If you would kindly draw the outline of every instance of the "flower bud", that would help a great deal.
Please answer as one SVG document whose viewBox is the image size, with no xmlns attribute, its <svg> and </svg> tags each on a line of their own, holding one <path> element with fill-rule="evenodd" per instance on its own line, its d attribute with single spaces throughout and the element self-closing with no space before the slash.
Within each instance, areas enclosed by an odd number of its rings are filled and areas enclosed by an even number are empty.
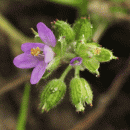
<svg viewBox="0 0 130 130">
<path fill-rule="evenodd" d="M 107 49 L 103 48 L 101 48 L 100 51 L 100 53 L 95 55 L 95 58 L 100 62 L 105 62 L 109 61 L 113 59 L 117 59 L 117 57 L 115 57 L 111 51 Z M 97 50 L 95 50 L 95 53 L 98 51 L 98 48 L 96 48 Z"/>
<path fill-rule="evenodd" d="M 73 30 L 68 23 L 67 23 L 63 21 L 58 20 L 56 21 L 55 21 L 53 25 L 54 31 L 54 33 L 57 39 L 59 39 L 60 36 L 65 36 L 65 39 L 67 42 L 68 43 L 72 42 L 74 39 L 74 34 Z"/>
<path fill-rule="evenodd" d="M 100 45 L 99 44 L 94 42 L 90 43 L 88 43 L 84 42 L 86 43 L 79 42 L 81 43 L 77 43 L 76 49 L 76 53 L 80 56 L 82 57 L 83 55 L 83 57 L 86 56 L 86 58 L 89 58 L 93 56 L 94 52 L 93 52 L 95 48 L 99 47 Z"/>
<path fill-rule="evenodd" d="M 76 77 L 72 79 L 70 83 L 70 92 L 72 104 L 75 105 L 76 109 L 76 111 L 84 111 L 85 101 L 86 103 L 91 105 L 92 104 L 93 96 L 92 91 L 90 87 L 90 86 L 85 79 L 77 77 Z"/>
<path fill-rule="evenodd" d="M 91 38 L 92 34 L 92 26 L 88 19 L 84 18 L 80 18 L 82 19 L 77 20 L 74 25 L 73 28 L 76 36 L 75 39 L 78 40 L 82 40 L 84 37 L 86 41 L 87 40 L 90 38 Z"/>
<path fill-rule="evenodd" d="M 61 99 L 62 99 L 65 94 L 66 90 L 66 86 L 64 82 L 62 80 L 58 79 L 54 79 L 48 83 L 43 91 L 42 91 L 40 99 L 41 103 L 40 102 L 40 107 L 42 107 L 42 112 L 47 111 L 48 111 L 57 105 Z"/>
</svg>

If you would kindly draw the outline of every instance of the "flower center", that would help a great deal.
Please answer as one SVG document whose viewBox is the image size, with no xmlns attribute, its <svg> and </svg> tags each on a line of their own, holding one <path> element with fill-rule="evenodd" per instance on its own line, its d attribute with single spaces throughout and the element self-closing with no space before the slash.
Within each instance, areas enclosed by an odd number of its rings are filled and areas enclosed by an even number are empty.
<svg viewBox="0 0 130 130">
<path fill-rule="evenodd" d="M 101 51 L 101 48 L 96 48 L 94 51 L 94 55 L 99 55 Z"/>
<path fill-rule="evenodd" d="M 37 48 L 31 48 L 31 54 L 34 56 L 38 56 L 40 53 L 41 52 L 39 47 L 35 47 Z"/>
</svg>

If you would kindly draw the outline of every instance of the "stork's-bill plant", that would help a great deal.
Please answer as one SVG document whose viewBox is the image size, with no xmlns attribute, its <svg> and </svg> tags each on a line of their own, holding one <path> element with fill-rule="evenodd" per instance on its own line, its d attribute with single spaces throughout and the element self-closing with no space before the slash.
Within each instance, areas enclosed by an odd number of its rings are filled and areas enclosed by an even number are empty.
<svg viewBox="0 0 130 130">
<path fill-rule="evenodd" d="M 99 71 L 100 63 L 109 61 L 113 59 L 117 59 L 110 50 L 100 46 L 98 43 L 92 41 L 92 26 L 89 19 L 83 17 L 74 23 L 72 27 L 66 22 L 59 20 L 52 22 L 51 23 L 53 31 L 50 30 L 45 24 L 41 22 L 37 24 L 37 28 L 38 32 L 37 32 L 32 29 L 35 36 L 36 43 L 26 43 L 22 44 L 21 48 L 23 53 L 14 58 L 13 62 L 16 67 L 23 69 L 34 68 L 31 75 L 30 84 L 36 84 L 42 79 L 46 79 L 50 75 L 51 75 L 53 71 L 63 64 L 68 64 L 68 66 L 59 79 L 53 79 L 46 85 L 41 93 L 40 100 L 40 107 L 43 111 L 41 112 L 48 111 L 57 105 L 63 97 L 65 95 L 66 87 L 64 80 L 69 71 L 73 68 L 75 71 L 74 78 L 70 82 L 70 95 L 72 103 L 76 107 L 76 111 L 85 111 L 85 102 L 91 106 L 92 106 L 93 95 L 92 90 L 89 84 L 85 79 L 80 77 L 80 72 L 86 69 L 90 72 L 99 76 Z"/>
</svg>

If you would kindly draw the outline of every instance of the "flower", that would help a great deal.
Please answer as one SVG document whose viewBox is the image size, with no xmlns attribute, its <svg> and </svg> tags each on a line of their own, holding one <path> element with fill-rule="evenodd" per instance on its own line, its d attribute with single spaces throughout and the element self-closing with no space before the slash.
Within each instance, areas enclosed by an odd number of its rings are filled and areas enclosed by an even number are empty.
<svg viewBox="0 0 130 130">
<path fill-rule="evenodd" d="M 39 82 L 39 81 L 42 77 L 44 73 L 49 62 L 53 59 L 54 55 L 54 53 L 49 45 L 50 46 L 55 47 L 56 43 L 56 41 L 55 37 L 53 33 L 44 23 L 41 22 L 37 24 L 37 27 L 39 36 L 44 43 L 26 43 L 22 44 L 21 49 L 24 53 L 21 54 L 15 57 L 13 61 L 14 65 L 19 68 L 26 69 L 30 68 L 34 68 L 31 75 L 31 79 L 30 80 L 31 84 L 35 84 Z"/>
<path fill-rule="evenodd" d="M 82 58 L 80 57 L 77 57 L 73 58 L 70 62 L 71 67 L 72 66 L 79 65 L 82 63 Z M 75 61 L 79 61 L 79 62 L 74 64 Z"/>
</svg>

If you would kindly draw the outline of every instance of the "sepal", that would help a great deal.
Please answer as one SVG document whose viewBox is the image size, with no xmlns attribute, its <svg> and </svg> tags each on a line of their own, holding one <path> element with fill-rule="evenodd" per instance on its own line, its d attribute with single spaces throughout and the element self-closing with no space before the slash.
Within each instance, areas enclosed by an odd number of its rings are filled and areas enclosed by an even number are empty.
<svg viewBox="0 0 130 130">
<path fill-rule="evenodd" d="M 43 42 L 40 38 L 38 32 L 36 32 L 32 27 L 31 29 L 32 31 L 35 36 L 34 39 L 34 41 L 39 43 L 43 43 Z"/>
<path fill-rule="evenodd" d="M 107 62 L 113 59 L 117 59 L 117 56 L 116 58 L 110 50 L 103 48 L 99 48 L 101 49 L 99 54 L 96 54 L 95 57 L 99 62 Z M 98 48 L 97 47 L 97 49 L 98 49 Z M 95 51 L 96 51 L 96 50 L 95 49 Z"/>
<path fill-rule="evenodd" d="M 66 22 L 59 20 L 55 20 L 57 21 L 52 22 L 52 26 L 54 29 L 54 33 L 57 39 L 59 39 L 60 35 L 61 36 L 63 37 L 64 35 L 66 42 L 67 40 L 67 44 L 68 44 L 73 41 L 75 37 L 74 34 L 73 30 L 70 25 Z"/>
<path fill-rule="evenodd" d="M 74 104 L 76 108 L 76 111 L 84 111 L 85 108 L 84 108 L 82 100 L 82 84 L 80 80 L 80 78 L 74 77 L 70 82 L 70 95 L 73 106 Z"/>
<path fill-rule="evenodd" d="M 65 94 L 66 90 L 66 86 L 64 82 L 62 80 L 58 79 L 54 79 L 48 83 L 45 87 L 43 91 L 41 92 L 40 101 L 40 107 L 42 108 L 42 112 L 47 111 L 48 111 L 53 108 L 58 104 Z"/>
<path fill-rule="evenodd" d="M 80 42 L 80 44 L 78 41 L 76 48 L 76 52 L 79 56 L 89 58 L 93 57 L 94 52 L 93 52 L 97 47 L 101 47 L 100 46 L 99 44 L 94 42 L 90 43 L 83 42 L 85 43 Z"/>
<path fill-rule="evenodd" d="M 74 25 L 73 28 L 73 29 L 75 33 L 75 39 L 78 40 L 82 40 L 83 36 L 86 40 L 87 42 L 88 40 L 88 39 L 92 37 L 92 26 L 89 20 L 90 19 L 82 18 L 78 20 L 77 20 Z"/>
<path fill-rule="evenodd" d="M 85 107 L 85 103 L 89 104 L 90 105 L 92 104 L 93 96 L 92 91 L 90 87 L 90 86 L 85 79 L 77 77 L 75 77 L 71 80 L 70 85 L 70 93 L 72 104 L 75 105 L 76 109 L 76 111 L 84 111 Z"/>
<path fill-rule="evenodd" d="M 83 88 L 82 86 L 83 91 L 82 96 L 83 102 L 85 102 L 91 106 L 92 105 L 93 95 L 91 88 L 87 81 L 83 78 L 80 78 L 80 79 L 82 83 Z"/>
<path fill-rule="evenodd" d="M 87 59 L 84 57 L 82 57 L 83 61 L 83 65 L 84 65 L 87 70 L 88 68 L 88 72 L 89 71 L 92 73 L 96 73 L 97 75 L 95 76 L 99 76 L 99 71 L 98 70 L 100 66 L 100 65 L 99 61 L 95 58 L 94 57 Z"/>
<path fill-rule="evenodd" d="M 63 56 L 66 51 L 67 47 L 67 43 L 64 36 L 60 36 L 58 40 L 58 43 L 56 44 L 60 44 L 61 50 L 61 58 Z"/>
<path fill-rule="evenodd" d="M 46 71 L 42 78 L 43 79 L 45 79 L 52 74 L 53 71 L 57 69 L 60 65 L 61 61 L 60 62 L 61 58 L 61 57 L 58 56 L 56 57 L 50 62 L 49 63 L 46 68 Z"/>
</svg>

